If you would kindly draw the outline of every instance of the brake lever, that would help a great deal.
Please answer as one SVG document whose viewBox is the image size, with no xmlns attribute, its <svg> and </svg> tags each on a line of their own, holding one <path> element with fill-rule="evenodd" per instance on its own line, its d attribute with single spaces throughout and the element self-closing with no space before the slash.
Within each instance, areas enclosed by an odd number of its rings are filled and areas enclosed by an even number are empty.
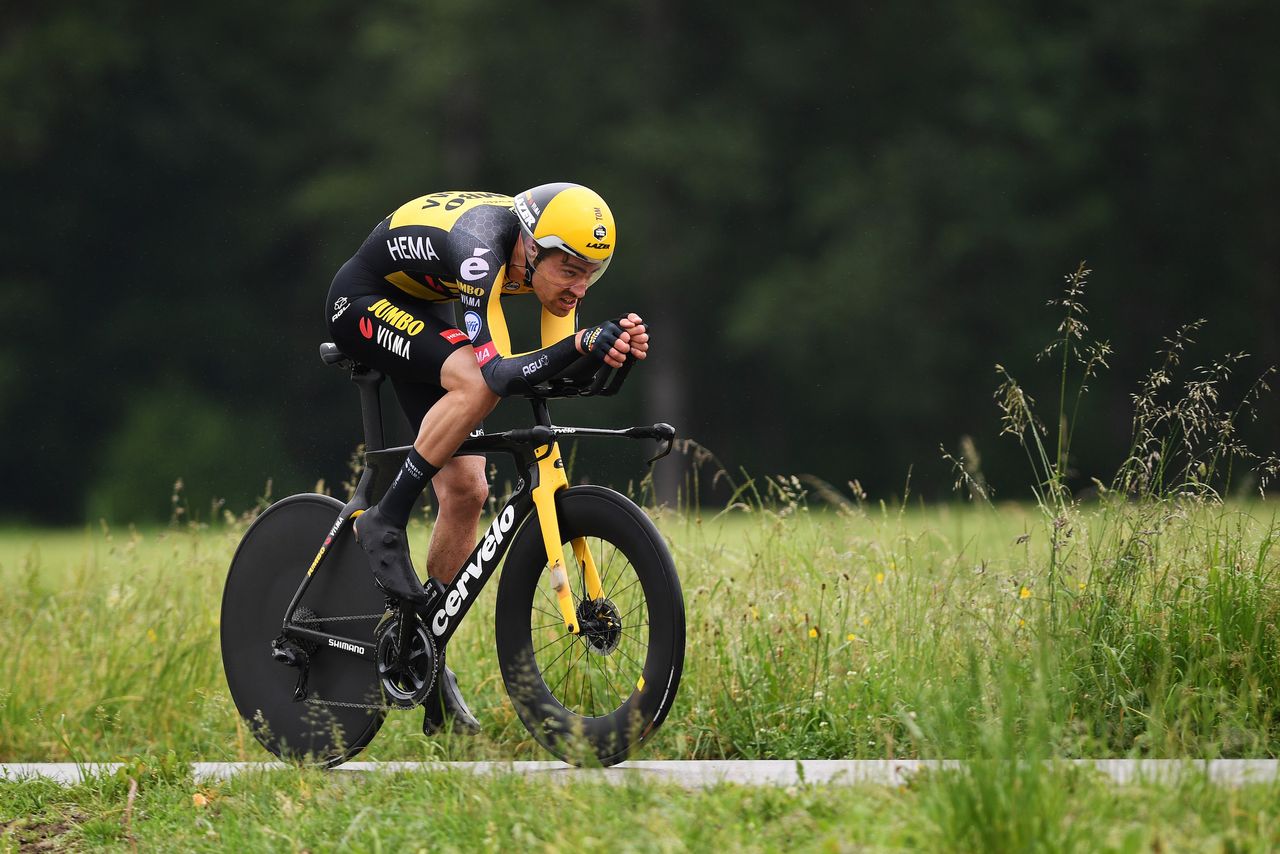
<svg viewBox="0 0 1280 854">
<path fill-rule="evenodd" d="M 664 422 L 654 424 L 652 429 L 658 434 L 655 438 L 662 442 L 665 442 L 665 448 L 662 452 L 646 461 L 646 465 L 651 468 L 657 461 L 669 455 L 673 449 L 674 442 L 676 431 L 671 425 Z"/>
</svg>

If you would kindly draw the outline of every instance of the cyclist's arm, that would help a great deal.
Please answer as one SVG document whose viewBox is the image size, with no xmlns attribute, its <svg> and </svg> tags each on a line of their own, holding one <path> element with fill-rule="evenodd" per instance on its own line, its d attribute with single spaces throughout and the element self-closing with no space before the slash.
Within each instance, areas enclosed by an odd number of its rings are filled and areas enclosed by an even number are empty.
<svg viewBox="0 0 1280 854">
<path fill-rule="evenodd" d="M 517 353 L 512 349 L 506 319 L 502 308 L 499 283 L 505 280 L 505 264 L 491 274 L 467 285 L 480 297 L 478 306 L 467 314 L 467 332 L 476 331 L 471 338 L 477 361 L 488 386 L 494 393 L 504 397 L 529 392 L 535 386 L 575 365 L 582 356 L 576 346 L 576 333 L 536 350 Z M 464 281 L 468 272 L 474 275 L 479 265 L 473 264 L 462 273 Z"/>
</svg>

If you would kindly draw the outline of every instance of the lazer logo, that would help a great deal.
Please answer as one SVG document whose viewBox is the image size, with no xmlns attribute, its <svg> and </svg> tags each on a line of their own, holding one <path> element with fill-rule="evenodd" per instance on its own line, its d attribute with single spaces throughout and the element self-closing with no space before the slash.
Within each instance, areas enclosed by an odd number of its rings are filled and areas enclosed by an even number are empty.
<svg viewBox="0 0 1280 854">
<path fill-rule="evenodd" d="M 443 608 L 437 612 L 432 619 L 432 633 L 439 638 L 448 630 L 451 618 L 457 615 L 470 594 L 467 588 L 469 580 L 482 582 L 485 575 L 493 569 L 490 563 L 496 554 L 498 545 L 502 543 L 505 535 L 510 531 L 514 523 L 515 511 L 513 507 L 507 506 L 491 525 L 473 560 L 460 572 L 452 590 L 448 591 Z"/>
<path fill-rule="evenodd" d="M 410 342 L 386 328 L 379 326 L 377 330 L 377 343 L 394 354 L 408 360 L 410 356 Z"/>
<path fill-rule="evenodd" d="M 548 362 L 548 355 L 544 355 L 535 361 L 522 366 L 522 372 L 523 376 L 527 377 L 541 368 L 545 366 Z"/>
<path fill-rule="evenodd" d="M 331 638 L 328 638 L 328 646 L 345 650 L 360 655 L 364 655 L 365 651 L 364 647 Z"/>
<path fill-rule="evenodd" d="M 400 236 L 386 241 L 391 258 L 402 260 L 439 260 L 439 256 L 435 251 L 429 237 L 419 237 Z"/>
<path fill-rule="evenodd" d="M 373 314 L 388 325 L 411 336 L 415 336 L 421 332 L 424 327 L 424 322 L 417 319 L 412 315 L 398 308 L 385 299 L 380 299 L 366 310 Z"/>
<path fill-rule="evenodd" d="M 536 221 L 534 214 L 530 209 L 524 195 L 515 197 L 514 202 L 515 210 L 520 217 L 529 227 L 533 227 Z"/>
<path fill-rule="evenodd" d="M 478 248 L 473 251 L 473 256 L 462 261 L 460 268 L 460 274 L 465 281 L 477 281 L 486 277 L 490 270 L 489 262 L 481 256 L 490 251 L 485 248 Z"/>
<path fill-rule="evenodd" d="M 590 242 L 586 244 L 586 248 L 598 249 L 602 249 L 606 250 L 609 249 L 611 244 L 606 243 L 594 242 Z"/>
</svg>

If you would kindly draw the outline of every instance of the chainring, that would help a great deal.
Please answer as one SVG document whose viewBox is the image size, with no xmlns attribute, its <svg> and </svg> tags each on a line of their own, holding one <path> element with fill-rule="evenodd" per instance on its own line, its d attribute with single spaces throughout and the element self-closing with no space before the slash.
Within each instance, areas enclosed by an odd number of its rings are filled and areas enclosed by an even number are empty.
<svg viewBox="0 0 1280 854">
<path fill-rule="evenodd" d="M 421 704 L 429 694 L 435 683 L 439 658 L 433 639 L 425 624 L 415 613 L 412 618 L 415 623 L 410 628 L 410 649 L 406 666 L 402 669 L 399 663 L 399 638 L 402 613 L 394 610 L 385 613 L 375 630 L 376 662 L 380 685 L 385 700 L 394 708 L 409 709 Z"/>
</svg>

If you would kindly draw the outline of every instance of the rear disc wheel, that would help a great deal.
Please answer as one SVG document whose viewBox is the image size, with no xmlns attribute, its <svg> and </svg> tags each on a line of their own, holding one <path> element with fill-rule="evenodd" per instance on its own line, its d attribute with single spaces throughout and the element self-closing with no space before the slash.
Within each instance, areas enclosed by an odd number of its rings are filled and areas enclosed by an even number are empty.
<svg viewBox="0 0 1280 854">
<path fill-rule="evenodd" d="M 337 535 L 295 613 L 295 623 L 358 640 L 367 652 L 363 658 L 308 642 L 299 644 L 308 653 L 307 701 L 293 700 L 300 670 L 272 659 L 271 642 L 281 636 L 284 614 L 344 505 L 330 496 L 307 494 L 288 497 L 266 509 L 246 532 L 234 556 L 224 590 L 220 623 L 222 657 L 229 689 L 240 715 L 263 747 L 283 760 L 333 766 L 352 758 L 374 738 L 385 716 L 374 659 L 374 629 L 384 610 L 385 596 L 375 587 L 364 554 L 347 531 Z"/>
</svg>

